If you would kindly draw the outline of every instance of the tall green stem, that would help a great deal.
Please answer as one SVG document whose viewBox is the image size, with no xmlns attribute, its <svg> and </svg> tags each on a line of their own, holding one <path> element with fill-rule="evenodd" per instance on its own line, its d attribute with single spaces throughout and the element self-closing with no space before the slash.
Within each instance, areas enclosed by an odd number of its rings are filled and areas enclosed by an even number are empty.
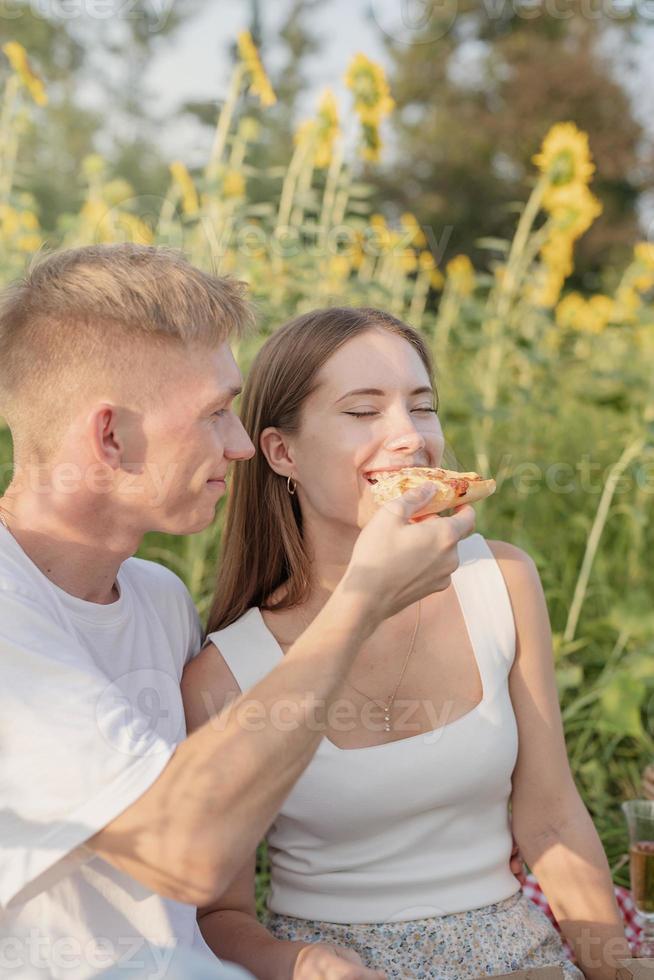
<svg viewBox="0 0 654 980">
<path fill-rule="evenodd" d="M 540 210 L 544 193 L 548 182 L 544 176 L 539 179 L 533 190 L 521 215 L 511 246 L 503 279 L 491 297 L 489 304 L 489 315 L 483 327 L 489 339 L 487 362 L 483 372 L 482 403 L 483 413 L 476 440 L 476 451 L 478 459 L 485 461 L 485 466 L 489 464 L 490 439 L 494 425 L 494 413 L 498 402 L 500 381 L 504 356 L 506 336 L 506 322 L 521 281 L 527 270 L 523 260 L 528 248 L 534 222 Z"/>
<path fill-rule="evenodd" d="M 563 637 L 564 642 L 570 642 L 574 638 L 581 610 L 586 596 L 592 568 L 607 520 L 610 508 L 619 480 L 631 462 L 641 454 L 646 444 L 646 437 L 639 437 L 627 446 L 618 460 L 610 470 L 603 490 L 592 527 L 587 542 L 584 557 L 574 593 Z"/>
<path fill-rule="evenodd" d="M 233 70 L 226 100 L 220 113 L 217 125 L 213 144 L 206 170 L 206 175 L 210 177 L 214 176 L 222 158 L 227 138 L 238 101 L 245 72 L 245 66 L 239 62 Z"/>
<path fill-rule="evenodd" d="M 15 107 L 20 86 L 20 81 L 16 75 L 11 75 L 6 84 L 0 112 L 0 201 L 7 202 L 9 198 L 13 182 L 13 175 L 18 146 L 18 141 L 13 123 Z"/>
</svg>

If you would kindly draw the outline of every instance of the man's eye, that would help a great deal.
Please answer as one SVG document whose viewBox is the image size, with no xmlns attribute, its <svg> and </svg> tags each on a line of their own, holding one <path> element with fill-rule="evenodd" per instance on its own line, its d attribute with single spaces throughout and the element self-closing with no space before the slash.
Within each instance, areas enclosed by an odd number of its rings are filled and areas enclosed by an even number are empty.
<svg viewBox="0 0 654 980">
<path fill-rule="evenodd" d="M 227 412 L 226 408 L 222 410 L 220 410 L 213 413 L 213 417 L 223 417 Z"/>
<path fill-rule="evenodd" d="M 362 417 L 371 416 L 377 414 L 376 412 L 363 412 L 359 413 L 355 412 L 347 412 L 344 414 L 352 415 L 350 416 L 357 417 Z"/>
</svg>

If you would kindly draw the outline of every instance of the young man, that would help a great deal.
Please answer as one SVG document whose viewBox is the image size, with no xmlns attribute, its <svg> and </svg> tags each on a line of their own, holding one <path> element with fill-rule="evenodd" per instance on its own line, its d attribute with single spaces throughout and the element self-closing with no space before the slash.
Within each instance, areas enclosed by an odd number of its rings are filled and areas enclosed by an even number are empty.
<svg viewBox="0 0 654 980">
<path fill-rule="evenodd" d="M 255 450 L 231 406 L 243 381 L 228 344 L 253 320 L 240 283 L 206 274 L 168 250 L 126 244 L 83 248 L 51 255 L 5 291 L 0 302 L 0 412 L 10 427 L 14 449 L 14 476 L 0 504 L 0 971 L 2 977 L 84 980 L 117 963 L 150 978 L 164 975 L 163 957 L 178 947 L 196 947 L 212 976 L 221 969 L 197 930 L 194 906 L 217 899 L 266 831 L 281 803 L 312 757 L 322 736 L 314 708 L 329 708 L 360 646 L 384 619 L 425 595 L 446 587 L 458 562 L 456 543 L 473 530 L 474 514 L 467 507 L 450 518 L 408 523 L 426 498 L 406 498 L 382 509 L 360 535 L 350 568 L 322 611 L 276 669 L 250 694 L 266 723 L 247 726 L 233 709 L 186 738 L 179 683 L 184 664 L 202 647 L 202 629 L 190 595 L 177 576 L 161 565 L 132 557 L 148 530 L 187 535 L 211 525 L 230 463 L 249 458 Z M 344 971 L 328 975 L 372 978 L 373 972 L 343 961 Z M 284 725 L 274 720 L 283 699 Z"/>
</svg>

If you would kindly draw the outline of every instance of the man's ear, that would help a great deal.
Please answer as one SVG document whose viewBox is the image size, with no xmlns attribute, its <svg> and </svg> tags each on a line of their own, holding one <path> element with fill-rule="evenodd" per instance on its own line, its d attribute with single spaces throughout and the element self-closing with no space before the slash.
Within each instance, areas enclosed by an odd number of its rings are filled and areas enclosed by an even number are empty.
<svg viewBox="0 0 654 980">
<path fill-rule="evenodd" d="M 94 454 L 99 461 L 113 469 L 120 468 L 125 449 L 125 444 L 122 434 L 122 427 L 119 423 L 117 408 L 110 404 L 102 404 L 95 409 L 85 422 L 85 433 L 89 438 Z"/>
<path fill-rule="evenodd" d="M 274 427 L 268 427 L 262 431 L 259 441 L 259 447 L 266 458 L 272 470 L 279 475 L 286 477 L 294 475 L 294 456 L 286 436 L 278 429 Z"/>
<path fill-rule="evenodd" d="M 91 444 L 92 450 L 97 460 L 115 470 L 122 468 L 128 472 L 143 473 L 145 465 L 147 442 L 143 429 L 142 417 L 132 410 L 105 403 L 92 410 L 85 422 L 85 432 Z"/>
</svg>

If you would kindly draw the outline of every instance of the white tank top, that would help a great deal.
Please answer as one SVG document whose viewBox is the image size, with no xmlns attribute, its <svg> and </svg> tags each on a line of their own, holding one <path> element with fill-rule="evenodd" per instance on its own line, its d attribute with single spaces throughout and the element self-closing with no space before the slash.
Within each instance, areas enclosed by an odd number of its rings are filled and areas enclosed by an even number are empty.
<svg viewBox="0 0 654 980">
<path fill-rule="evenodd" d="M 468 631 L 483 686 L 482 701 L 468 713 L 431 732 L 365 748 L 341 749 L 323 738 L 317 753 L 286 799 L 267 836 L 271 866 L 270 911 L 301 918 L 340 923 L 401 921 L 471 910 L 508 898 L 521 888 L 509 865 L 512 842 L 508 806 L 518 746 L 517 727 L 508 688 L 508 676 L 515 654 L 515 628 L 509 596 L 499 567 L 483 537 L 476 533 L 459 544 L 460 565 L 451 577 Z M 257 608 L 251 608 L 236 623 L 209 635 L 222 654 L 242 691 L 248 690 L 283 660 L 283 653 Z"/>
</svg>

